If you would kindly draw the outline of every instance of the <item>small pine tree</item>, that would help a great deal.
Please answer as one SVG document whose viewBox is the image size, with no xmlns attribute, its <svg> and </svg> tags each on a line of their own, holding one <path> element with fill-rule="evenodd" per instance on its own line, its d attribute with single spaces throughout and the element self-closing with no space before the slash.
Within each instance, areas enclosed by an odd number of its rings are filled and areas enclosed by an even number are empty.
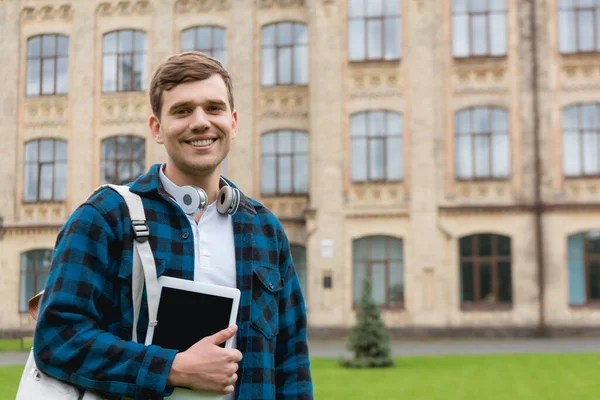
<svg viewBox="0 0 600 400">
<path fill-rule="evenodd" d="M 354 359 L 343 359 L 339 361 L 341 366 L 353 368 L 361 368 L 384 367 L 393 366 L 394 362 L 390 354 L 390 335 L 381 318 L 379 309 L 372 297 L 371 281 L 365 279 L 364 286 L 357 317 L 357 323 L 351 330 L 348 343 L 348 349 L 354 352 Z"/>
</svg>

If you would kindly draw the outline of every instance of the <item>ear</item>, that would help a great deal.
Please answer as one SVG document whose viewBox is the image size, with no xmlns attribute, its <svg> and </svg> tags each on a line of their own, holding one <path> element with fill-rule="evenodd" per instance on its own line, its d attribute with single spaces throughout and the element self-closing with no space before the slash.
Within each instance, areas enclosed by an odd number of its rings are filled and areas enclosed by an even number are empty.
<svg viewBox="0 0 600 400">
<path fill-rule="evenodd" d="M 236 110 L 234 110 L 232 114 L 232 122 L 231 139 L 233 139 L 236 137 L 238 124 L 238 115 Z"/>
<path fill-rule="evenodd" d="M 157 144 L 164 144 L 164 141 L 162 136 L 160 120 L 153 113 L 149 118 L 148 124 L 153 137 Z"/>
</svg>

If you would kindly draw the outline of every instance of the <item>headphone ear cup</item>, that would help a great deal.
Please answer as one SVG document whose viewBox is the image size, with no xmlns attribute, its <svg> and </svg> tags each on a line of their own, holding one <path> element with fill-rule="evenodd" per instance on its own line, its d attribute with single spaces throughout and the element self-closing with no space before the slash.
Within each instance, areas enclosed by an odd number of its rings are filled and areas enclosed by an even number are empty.
<svg viewBox="0 0 600 400">
<path fill-rule="evenodd" d="M 234 199 L 232 187 L 228 186 L 223 186 L 219 192 L 217 200 L 217 211 L 221 214 L 225 214 L 229 213 Z"/>
<path fill-rule="evenodd" d="M 183 211 L 187 214 L 192 214 L 196 212 L 200 206 L 201 201 L 200 194 L 196 189 L 190 186 L 180 187 L 180 190 L 177 194 L 180 198 L 176 198 L 176 202 L 179 204 Z"/>
</svg>

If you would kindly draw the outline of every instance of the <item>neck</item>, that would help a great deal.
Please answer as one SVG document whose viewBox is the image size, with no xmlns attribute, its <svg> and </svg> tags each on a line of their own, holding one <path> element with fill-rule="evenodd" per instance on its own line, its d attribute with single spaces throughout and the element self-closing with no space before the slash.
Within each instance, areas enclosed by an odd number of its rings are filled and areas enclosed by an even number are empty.
<svg viewBox="0 0 600 400">
<path fill-rule="evenodd" d="M 208 203 L 210 204 L 216 201 L 220 185 L 220 174 L 218 173 L 218 169 L 201 174 L 190 174 L 173 167 L 173 165 L 167 162 L 164 167 L 164 174 L 175 184 L 179 186 L 184 186 L 189 185 L 201 188 L 205 191 L 208 197 Z"/>
</svg>

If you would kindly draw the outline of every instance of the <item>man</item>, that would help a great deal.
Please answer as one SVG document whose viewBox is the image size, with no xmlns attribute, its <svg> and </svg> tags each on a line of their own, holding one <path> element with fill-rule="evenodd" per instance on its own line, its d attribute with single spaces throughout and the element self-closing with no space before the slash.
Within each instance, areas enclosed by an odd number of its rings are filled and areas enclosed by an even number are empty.
<svg viewBox="0 0 600 400">
<path fill-rule="evenodd" d="M 149 126 L 155 141 L 166 148 L 167 163 L 153 166 L 129 187 L 142 198 L 150 234 L 149 242 L 156 262 L 157 274 L 236 287 L 241 291 L 237 325 L 200 341 L 184 352 L 144 345 L 148 316 L 144 301 L 137 330 L 139 343 L 131 341 L 132 317 L 131 289 L 133 234 L 126 204 L 112 189 L 101 189 L 74 212 L 59 233 L 34 338 L 35 361 L 42 372 L 85 389 L 116 397 L 131 397 L 137 399 L 162 399 L 179 386 L 226 395 L 240 399 L 313 399 L 313 392 L 308 354 L 305 305 L 290 253 L 288 240 L 280 223 L 264 206 L 240 193 L 239 207 L 233 215 L 217 213 L 215 206 L 220 187 L 234 184 L 219 177 L 220 164 L 227 155 L 237 132 L 238 116 L 235 110 L 230 76 L 217 61 L 199 52 L 188 52 L 170 57 L 155 71 L 150 88 L 151 114 Z M 205 190 L 209 206 L 198 212 L 186 214 L 176 201 L 177 193 L 164 187 L 192 186 Z M 226 349 L 218 346 L 235 335 L 234 348 Z"/>
</svg>

